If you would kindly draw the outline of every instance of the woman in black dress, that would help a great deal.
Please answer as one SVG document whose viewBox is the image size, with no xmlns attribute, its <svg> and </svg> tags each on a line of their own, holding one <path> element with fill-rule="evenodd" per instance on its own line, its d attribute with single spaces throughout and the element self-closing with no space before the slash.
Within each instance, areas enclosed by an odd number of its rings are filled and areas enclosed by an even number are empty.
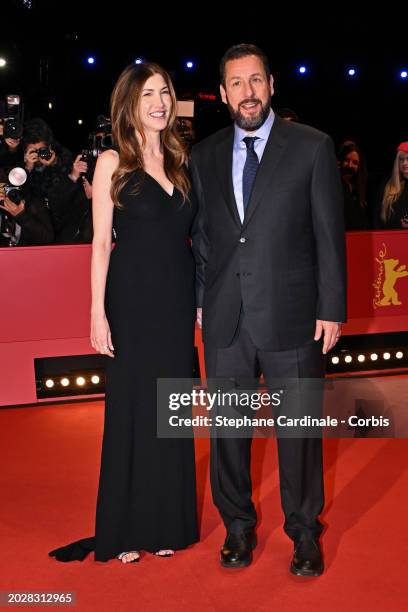
<svg viewBox="0 0 408 612">
<path fill-rule="evenodd" d="M 195 209 L 185 164 L 185 152 L 175 130 L 176 98 L 169 75 L 157 65 L 148 63 L 126 67 L 116 84 L 111 101 L 112 134 L 117 150 L 104 151 L 98 159 L 93 184 L 93 220 L 91 341 L 94 348 L 106 356 L 106 388 L 105 419 L 94 537 L 83 539 L 48 553 L 61 561 L 82 560 L 93 549 L 96 562 L 117 558 L 124 562 L 139 561 L 141 550 L 167 557 L 198 540 L 196 509 L 194 438 L 184 439 L 158 438 L 156 430 L 156 382 L 158 378 L 191 378 L 193 369 L 195 306 L 194 287 L 194 263 L 189 240 Z M 111 254 L 112 226 L 116 234 L 116 245 Z"/>
</svg>

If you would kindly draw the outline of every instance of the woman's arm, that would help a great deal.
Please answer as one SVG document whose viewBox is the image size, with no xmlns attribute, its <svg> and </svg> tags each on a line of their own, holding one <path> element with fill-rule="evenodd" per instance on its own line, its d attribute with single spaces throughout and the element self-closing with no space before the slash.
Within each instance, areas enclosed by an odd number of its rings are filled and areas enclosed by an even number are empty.
<svg viewBox="0 0 408 612">
<path fill-rule="evenodd" d="M 110 196 L 111 181 L 112 175 L 118 164 L 119 158 L 117 153 L 111 149 L 99 155 L 95 170 L 93 184 L 93 226 L 94 232 L 92 244 L 91 283 L 92 298 L 91 315 L 91 342 L 96 351 L 113 357 L 113 348 L 109 326 L 105 312 L 105 296 L 106 280 L 112 246 L 111 242 L 114 204 Z"/>
</svg>

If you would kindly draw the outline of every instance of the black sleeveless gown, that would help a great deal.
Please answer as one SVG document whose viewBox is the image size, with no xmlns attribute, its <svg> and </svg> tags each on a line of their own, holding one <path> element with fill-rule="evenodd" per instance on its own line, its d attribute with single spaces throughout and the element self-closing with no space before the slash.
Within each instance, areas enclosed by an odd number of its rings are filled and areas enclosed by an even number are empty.
<svg viewBox="0 0 408 612">
<path fill-rule="evenodd" d="M 115 358 L 106 357 L 106 384 L 105 417 L 96 515 L 95 536 L 82 539 L 48 553 L 60 561 L 83 560 L 91 550 L 95 550 L 94 561 L 106 561 L 115 557 L 122 551 L 139 550 L 154 552 L 160 549 L 182 549 L 198 540 L 195 479 L 194 439 L 157 438 L 156 429 L 156 378 L 190 378 L 193 370 L 195 305 L 194 286 L 194 262 L 189 240 L 191 224 L 196 211 L 195 201 L 183 203 L 181 194 L 175 189 L 171 197 L 151 175 L 135 172 L 119 196 L 124 209 L 115 208 L 113 225 L 116 233 L 116 245 L 111 255 L 106 284 L 105 307 L 111 331 Z M 142 181 L 139 190 L 135 193 L 136 180 Z"/>
</svg>

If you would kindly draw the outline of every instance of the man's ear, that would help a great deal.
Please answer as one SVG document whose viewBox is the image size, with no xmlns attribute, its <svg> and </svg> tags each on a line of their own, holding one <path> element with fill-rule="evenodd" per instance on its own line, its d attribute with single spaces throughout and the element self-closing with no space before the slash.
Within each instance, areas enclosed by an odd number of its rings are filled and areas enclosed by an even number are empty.
<svg viewBox="0 0 408 612">
<path fill-rule="evenodd" d="M 222 101 L 225 104 L 227 104 L 227 100 L 226 91 L 223 85 L 224 84 L 220 84 L 220 93 Z"/>
<path fill-rule="evenodd" d="M 271 74 L 269 78 L 270 86 L 271 96 L 273 96 L 274 92 L 274 80 L 272 75 Z"/>
</svg>

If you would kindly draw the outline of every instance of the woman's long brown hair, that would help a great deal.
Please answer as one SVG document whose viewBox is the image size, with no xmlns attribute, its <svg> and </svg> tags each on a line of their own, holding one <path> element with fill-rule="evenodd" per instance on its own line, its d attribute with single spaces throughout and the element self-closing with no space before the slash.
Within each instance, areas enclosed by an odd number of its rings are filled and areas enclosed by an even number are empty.
<svg viewBox="0 0 408 612">
<path fill-rule="evenodd" d="M 111 115 L 113 140 L 119 151 L 119 164 L 112 176 L 111 193 L 112 200 L 118 208 L 124 207 L 119 201 L 120 192 L 128 181 L 132 172 L 136 170 L 144 170 L 144 163 L 142 149 L 136 134 L 139 133 L 144 146 L 146 140 L 139 114 L 139 106 L 143 86 L 150 77 L 159 73 L 165 81 L 170 93 L 172 104 L 169 120 L 167 126 L 161 133 L 161 142 L 164 160 L 164 170 L 167 177 L 181 193 L 184 201 L 189 198 L 190 182 L 185 167 L 187 156 L 186 150 L 177 133 L 175 125 L 177 104 L 175 92 L 169 74 L 157 64 L 151 63 L 138 64 L 130 65 L 120 75 L 111 96 Z"/>
</svg>

